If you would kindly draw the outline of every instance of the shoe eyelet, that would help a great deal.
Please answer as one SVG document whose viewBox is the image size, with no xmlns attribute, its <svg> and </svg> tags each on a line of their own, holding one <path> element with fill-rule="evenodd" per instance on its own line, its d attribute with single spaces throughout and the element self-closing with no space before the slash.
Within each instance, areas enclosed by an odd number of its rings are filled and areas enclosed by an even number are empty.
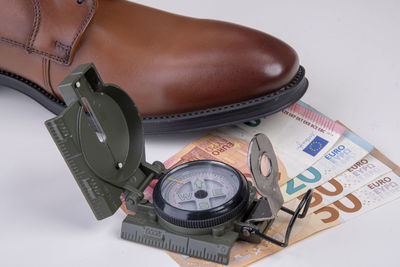
<svg viewBox="0 0 400 267">
<path fill-rule="evenodd" d="M 79 4 L 82 4 L 84 0 L 77 0 L 78 5 Z"/>
</svg>

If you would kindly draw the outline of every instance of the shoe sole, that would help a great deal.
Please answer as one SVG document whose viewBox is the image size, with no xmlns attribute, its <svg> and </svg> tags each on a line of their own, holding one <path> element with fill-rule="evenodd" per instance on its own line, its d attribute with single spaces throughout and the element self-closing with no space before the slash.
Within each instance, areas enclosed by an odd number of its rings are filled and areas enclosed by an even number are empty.
<svg viewBox="0 0 400 267">
<path fill-rule="evenodd" d="M 308 87 L 308 81 L 305 77 L 305 70 L 301 65 L 296 75 L 288 85 L 270 94 L 233 104 L 191 112 L 159 116 L 151 116 L 143 117 L 143 125 L 145 134 L 150 135 L 190 132 L 194 131 L 214 128 L 252 120 L 273 114 L 282 110 L 298 101 L 305 93 Z M 65 103 L 49 93 L 36 84 L 20 76 L 4 71 L 0 70 L 0 85 L 14 89 L 32 98 L 51 112 L 57 115 L 61 113 L 66 107 Z"/>
</svg>

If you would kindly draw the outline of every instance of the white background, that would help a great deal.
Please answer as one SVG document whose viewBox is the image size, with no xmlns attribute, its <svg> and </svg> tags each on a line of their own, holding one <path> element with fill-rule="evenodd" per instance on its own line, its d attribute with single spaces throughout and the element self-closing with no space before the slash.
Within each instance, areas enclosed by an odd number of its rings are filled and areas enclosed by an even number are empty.
<svg viewBox="0 0 400 267">
<path fill-rule="evenodd" d="M 141 3 L 185 15 L 226 20 L 262 30 L 283 39 L 297 50 L 302 64 L 306 69 L 310 84 L 309 90 L 303 100 L 332 118 L 341 120 L 353 130 L 378 148 L 396 163 L 400 163 L 399 141 L 400 123 L 399 115 L 400 85 L 400 15 L 400 1 L 268 1 L 262 0 L 244 1 L 222 0 L 181 1 L 175 0 L 141 1 Z M 100 222 L 96 221 L 73 178 L 43 124 L 52 114 L 25 96 L 7 88 L 0 88 L 0 266 L 176 266 L 174 262 L 164 251 L 121 240 L 119 236 L 120 226 L 124 216 L 120 210 L 113 217 Z M 338 227 L 310 238 L 257 263 L 253 266 L 341 266 L 398 266 L 398 244 L 400 237 L 400 201 L 396 201 Z M 165 160 L 203 133 L 146 138 L 148 161 Z"/>
</svg>

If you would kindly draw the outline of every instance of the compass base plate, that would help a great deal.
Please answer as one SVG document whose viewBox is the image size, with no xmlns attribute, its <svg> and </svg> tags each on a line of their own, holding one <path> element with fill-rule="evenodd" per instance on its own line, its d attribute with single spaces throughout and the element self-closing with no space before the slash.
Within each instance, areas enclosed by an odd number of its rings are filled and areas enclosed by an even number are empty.
<svg viewBox="0 0 400 267">
<path fill-rule="evenodd" d="M 222 236 L 204 235 L 192 235 L 188 236 L 171 232 L 162 227 L 159 223 L 146 214 L 140 213 L 133 215 L 128 215 L 122 223 L 121 237 L 124 239 L 167 250 L 210 261 L 216 262 L 222 264 L 228 264 L 231 247 L 240 235 L 236 232 L 228 230 Z"/>
</svg>

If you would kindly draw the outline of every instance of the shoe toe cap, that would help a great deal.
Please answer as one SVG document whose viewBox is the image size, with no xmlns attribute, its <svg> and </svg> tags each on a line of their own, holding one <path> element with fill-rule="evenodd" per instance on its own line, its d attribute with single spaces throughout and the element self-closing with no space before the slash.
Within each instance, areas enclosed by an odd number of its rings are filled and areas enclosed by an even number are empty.
<svg viewBox="0 0 400 267">
<path fill-rule="evenodd" d="M 297 54 L 291 47 L 282 41 L 272 36 L 262 32 L 239 26 L 233 26 L 234 34 L 237 40 L 234 48 L 231 52 L 232 62 L 231 66 L 241 79 L 241 83 L 237 84 L 246 89 L 247 93 L 253 96 L 266 94 L 281 88 L 291 81 L 299 69 L 299 62 Z"/>
<path fill-rule="evenodd" d="M 281 88 L 291 81 L 299 69 L 299 61 L 296 52 L 289 46 L 285 43 L 273 37 L 269 36 L 264 38 L 264 45 L 255 49 L 257 55 L 255 57 L 259 60 L 255 66 L 256 70 L 259 74 L 259 81 L 263 86 L 267 92 Z"/>
<path fill-rule="evenodd" d="M 196 98 L 196 103 L 201 107 L 207 108 L 240 102 L 268 94 L 281 88 L 289 83 L 299 70 L 299 61 L 296 52 L 288 45 L 280 40 L 265 33 L 230 23 L 210 21 L 200 27 L 198 33 L 196 41 L 190 40 L 192 47 L 195 42 L 194 48 L 185 50 L 197 56 L 193 61 L 193 57 L 188 56 L 192 61 L 183 65 L 191 66 L 184 71 L 187 75 L 179 81 L 189 79 L 186 84 L 191 84 L 192 91 L 186 87 L 183 100 L 187 97 L 186 93 L 190 92 L 192 99 Z"/>
</svg>

